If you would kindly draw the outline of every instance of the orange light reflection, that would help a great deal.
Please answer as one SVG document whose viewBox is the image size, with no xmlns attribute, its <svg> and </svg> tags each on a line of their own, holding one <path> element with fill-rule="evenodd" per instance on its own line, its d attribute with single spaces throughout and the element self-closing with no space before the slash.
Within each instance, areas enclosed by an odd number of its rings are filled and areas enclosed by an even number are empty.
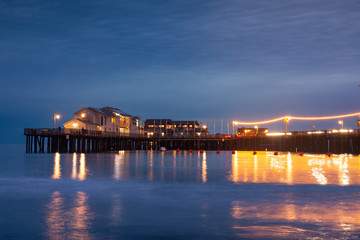
<svg viewBox="0 0 360 240">
<path fill-rule="evenodd" d="M 61 172 L 60 159 L 60 155 L 57 151 L 57 153 L 55 153 L 54 158 L 54 166 L 52 178 L 55 179 L 60 179 L 61 177 Z"/>
<path fill-rule="evenodd" d="M 285 153 L 275 156 L 272 153 L 260 152 L 254 157 L 251 152 L 236 152 L 232 157 L 231 169 L 228 173 L 228 180 L 237 183 L 245 182 L 264 183 L 301 184 L 318 184 L 323 185 L 327 184 L 340 185 L 360 184 L 360 178 L 357 177 L 360 175 L 359 158 L 348 155 L 333 155 L 330 159 L 324 155 L 313 155 L 307 154 L 300 156 L 297 154 Z"/>
</svg>

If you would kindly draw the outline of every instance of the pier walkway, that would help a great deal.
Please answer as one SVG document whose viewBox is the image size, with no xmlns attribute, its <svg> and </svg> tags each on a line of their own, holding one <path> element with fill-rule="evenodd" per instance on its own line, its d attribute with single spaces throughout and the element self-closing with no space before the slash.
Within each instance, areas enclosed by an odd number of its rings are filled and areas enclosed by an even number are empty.
<svg viewBox="0 0 360 240">
<path fill-rule="evenodd" d="M 108 132 L 66 129 L 24 129 L 24 134 L 26 137 L 26 153 L 82 152 L 91 153 L 124 150 L 157 150 L 161 147 L 166 147 L 166 149 L 197 150 L 224 150 L 263 151 L 281 151 L 300 152 L 323 153 L 329 152 L 334 153 L 360 154 L 360 132 L 351 130 L 346 132 L 334 130 L 302 131 L 290 132 L 286 135 L 263 135 L 245 136 L 219 135 L 197 136 L 192 135 L 176 136 L 149 137 L 144 134 L 131 134 Z"/>
</svg>

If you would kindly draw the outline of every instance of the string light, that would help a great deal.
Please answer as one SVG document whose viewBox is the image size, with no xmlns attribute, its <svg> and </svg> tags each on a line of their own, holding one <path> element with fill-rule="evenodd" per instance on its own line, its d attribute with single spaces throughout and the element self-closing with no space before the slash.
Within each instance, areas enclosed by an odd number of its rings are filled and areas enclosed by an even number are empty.
<svg viewBox="0 0 360 240">
<path fill-rule="evenodd" d="M 236 125 L 255 125 L 266 124 L 281 121 L 285 119 L 292 120 L 327 120 L 334 119 L 351 117 L 360 115 L 360 111 L 356 113 L 347 114 L 341 115 L 330 116 L 316 117 L 305 117 L 289 116 L 285 116 L 273 119 L 263 121 L 255 122 L 244 122 L 234 121 L 232 122 Z"/>
</svg>

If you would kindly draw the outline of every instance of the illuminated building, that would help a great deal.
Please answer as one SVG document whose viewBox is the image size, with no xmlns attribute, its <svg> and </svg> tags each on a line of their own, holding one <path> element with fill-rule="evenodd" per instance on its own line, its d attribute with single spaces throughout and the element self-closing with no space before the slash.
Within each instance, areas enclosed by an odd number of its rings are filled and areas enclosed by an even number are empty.
<svg viewBox="0 0 360 240">
<path fill-rule="evenodd" d="M 174 121 L 170 119 L 147 119 L 144 123 L 144 131 L 147 135 L 152 136 L 170 136 L 193 135 L 202 136 L 210 134 L 206 125 L 199 124 L 199 122 L 195 120 L 178 121 Z"/>
<path fill-rule="evenodd" d="M 109 107 L 97 108 L 89 107 L 85 107 L 75 112 L 73 119 L 63 124 L 65 129 L 74 129 L 96 131 L 109 132 L 132 133 L 140 133 L 140 121 L 139 117 L 133 116 L 117 108 Z"/>
<path fill-rule="evenodd" d="M 241 127 L 243 128 L 238 128 L 236 134 L 238 136 L 249 136 L 264 135 L 268 132 L 268 128 L 249 128 Z"/>
</svg>

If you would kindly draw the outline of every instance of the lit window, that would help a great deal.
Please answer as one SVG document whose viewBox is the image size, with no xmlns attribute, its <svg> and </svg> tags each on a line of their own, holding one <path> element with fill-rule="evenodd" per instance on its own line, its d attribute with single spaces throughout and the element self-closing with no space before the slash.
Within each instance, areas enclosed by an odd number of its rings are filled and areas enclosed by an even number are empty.
<svg viewBox="0 0 360 240">
<path fill-rule="evenodd" d="M 153 125 L 148 125 L 148 127 L 152 128 L 153 127 L 155 126 Z"/>
<path fill-rule="evenodd" d="M 115 118 L 113 116 L 111 119 L 111 123 L 115 123 Z"/>
<path fill-rule="evenodd" d="M 189 127 L 192 127 L 192 125 L 189 125 Z"/>
</svg>

